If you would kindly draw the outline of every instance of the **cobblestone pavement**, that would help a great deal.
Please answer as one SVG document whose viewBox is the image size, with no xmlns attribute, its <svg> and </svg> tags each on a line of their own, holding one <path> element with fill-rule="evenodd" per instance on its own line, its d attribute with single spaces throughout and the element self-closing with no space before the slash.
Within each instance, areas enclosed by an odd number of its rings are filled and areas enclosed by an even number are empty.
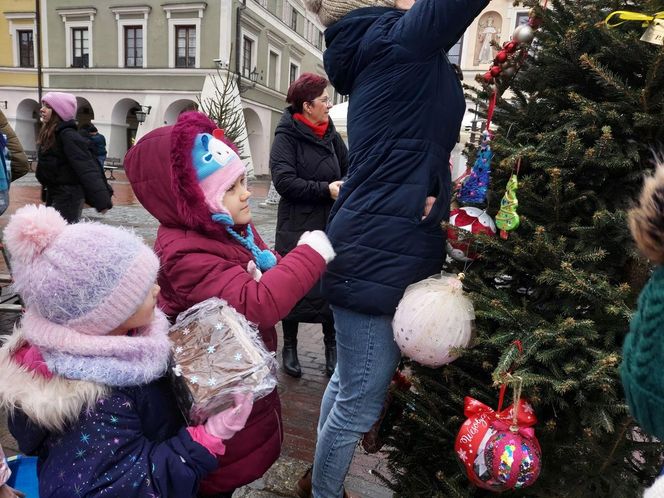
<svg viewBox="0 0 664 498">
<path fill-rule="evenodd" d="M 262 498 L 295 496 L 292 491 L 296 482 L 313 460 L 319 404 L 328 379 L 324 374 L 324 354 L 321 326 L 304 324 L 300 326 L 298 351 L 304 375 L 299 379 L 292 378 L 279 371 L 279 391 L 282 401 L 285 438 L 280 459 L 262 478 L 239 490 L 234 494 L 238 498 Z M 131 227 L 152 246 L 156 236 L 157 222 L 136 200 L 123 172 L 119 171 L 115 175 L 117 180 L 112 183 L 115 191 L 114 206 L 106 215 L 100 215 L 92 209 L 84 210 L 84 217 L 113 225 Z M 367 455 L 358 447 L 346 483 L 346 488 L 366 498 L 386 498 L 393 495 L 371 472 L 376 471 L 387 476 L 383 455 Z M 269 186 L 269 180 L 255 180 L 250 184 L 253 219 L 258 231 L 267 243 L 273 247 L 277 207 L 264 204 Z M 39 202 L 39 186 L 32 173 L 12 183 L 10 208 L 0 219 L 0 229 L 4 228 L 10 215 L 19 207 L 29 202 Z M 16 444 L 7 431 L 4 416 L 0 422 L 0 442 L 10 455 L 17 451 Z M 18 315 L 14 313 L 0 313 L 0 334 L 10 334 Z M 281 328 L 279 324 L 278 331 L 280 344 L 282 343 Z M 4 263 L 0 260 L 0 271 L 7 271 L 1 268 Z"/>
</svg>

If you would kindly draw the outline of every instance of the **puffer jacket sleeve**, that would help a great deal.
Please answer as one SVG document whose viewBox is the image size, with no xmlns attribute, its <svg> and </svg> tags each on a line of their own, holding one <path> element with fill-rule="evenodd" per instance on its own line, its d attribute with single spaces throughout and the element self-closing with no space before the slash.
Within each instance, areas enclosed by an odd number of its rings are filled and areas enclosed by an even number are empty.
<svg viewBox="0 0 664 498">
<path fill-rule="evenodd" d="M 335 136 L 334 143 L 335 152 L 339 165 L 341 173 L 341 179 L 345 179 L 348 169 L 348 151 L 347 147 L 340 134 L 337 132 Z"/>
<path fill-rule="evenodd" d="M 40 495 L 44 498 L 68 498 L 83 495 L 89 498 L 120 496 L 124 498 L 140 498 L 154 496 L 190 498 L 196 496 L 199 480 L 217 467 L 216 458 L 201 445 L 193 441 L 184 427 L 175 436 L 160 442 L 151 441 L 143 434 L 141 420 L 134 406 L 134 399 L 118 391 L 96 406 L 95 410 L 80 418 L 78 423 L 62 434 L 57 443 L 48 447 L 48 457 L 40 467 Z"/>
<path fill-rule="evenodd" d="M 490 0 L 418 0 L 411 9 L 406 12 L 396 24 L 392 32 L 396 43 L 407 49 L 419 58 L 426 58 L 442 50 L 447 51 L 456 43 L 477 15 L 488 5 Z"/>
<path fill-rule="evenodd" d="M 273 183 L 278 193 L 286 199 L 302 202 L 309 202 L 330 199 L 329 183 L 325 181 L 305 180 L 297 175 L 297 144 L 296 139 L 280 133 L 275 136 L 270 155 L 270 167 Z"/>
<path fill-rule="evenodd" d="M 172 290 L 177 294 L 182 293 L 190 305 L 215 296 L 223 299 L 261 329 L 272 327 L 288 314 L 299 300 L 306 295 L 322 275 L 326 267 L 324 259 L 315 251 L 307 245 L 301 245 L 291 251 L 269 270 L 263 273 L 262 277 L 257 283 L 244 267 L 213 254 L 188 253 L 179 258 L 169 273 L 177 278 L 171 280 Z"/>
<path fill-rule="evenodd" d="M 69 163 L 79 179 L 84 189 L 86 202 L 87 202 L 98 211 L 112 208 L 111 195 L 102 176 L 101 170 L 99 164 L 91 155 L 85 139 L 73 130 L 64 129 L 60 134 L 60 139 L 63 151 Z"/>
<path fill-rule="evenodd" d="M 13 181 L 25 175 L 29 170 L 29 161 L 19 140 L 11 126 L 9 124 L 5 116 L 0 111 L 0 132 L 4 133 L 7 137 L 7 147 L 10 153 L 11 165 L 11 180 Z"/>
</svg>

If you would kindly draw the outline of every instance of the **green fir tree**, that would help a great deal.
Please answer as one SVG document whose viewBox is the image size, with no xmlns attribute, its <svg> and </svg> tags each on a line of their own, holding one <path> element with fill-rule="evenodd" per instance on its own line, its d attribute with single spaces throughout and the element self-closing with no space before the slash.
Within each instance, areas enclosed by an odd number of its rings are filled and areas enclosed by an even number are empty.
<svg viewBox="0 0 664 498">
<path fill-rule="evenodd" d="M 464 396 L 471 396 L 496 409 L 499 384 L 504 381 L 509 370 L 523 379 L 523 394 L 533 405 L 539 421 L 535 430 L 542 447 L 542 473 L 535 485 L 509 494 L 518 496 L 635 497 L 660 472 L 664 447 L 641 434 L 628 412 L 620 380 L 621 347 L 638 294 L 648 275 L 648 265 L 636 252 L 627 228 L 626 213 L 641 188 L 643 173 L 653 168 L 653 150 L 662 150 L 664 134 L 664 47 L 638 41 L 646 28 L 636 21 L 608 30 L 603 21 L 610 12 L 621 9 L 653 14 L 664 9 L 664 1 L 552 0 L 544 13 L 534 0 L 522 3 L 539 10 L 543 22 L 531 54 L 496 106 L 494 156 L 488 212 L 495 215 L 517 158 L 522 157 L 517 194 L 522 225 L 506 239 L 485 237 L 475 240 L 481 256 L 466 269 L 464 284 L 476 308 L 476 341 L 456 362 L 437 370 L 413 365 L 413 390 L 399 393 L 392 413 L 403 411 L 388 441 L 390 481 L 397 497 L 444 497 L 487 496 L 492 494 L 471 486 L 455 457 L 454 440 L 463 421 Z M 474 92 L 477 102 L 487 103 L 487 92 Z M 522 354 L 513 343 L 518 339 L 524 345 Z"/>
</svg>

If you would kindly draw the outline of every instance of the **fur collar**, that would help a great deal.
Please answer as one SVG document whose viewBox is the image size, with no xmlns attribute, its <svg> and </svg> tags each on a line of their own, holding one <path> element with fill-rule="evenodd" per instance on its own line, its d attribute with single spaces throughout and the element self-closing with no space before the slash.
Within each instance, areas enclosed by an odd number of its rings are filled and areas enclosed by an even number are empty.
<svg viewBox="0 0 664 498">
<path fill-rule="evenodd" d="M 59 376 L 54 376 L 49 379 L 18 364 L 12 360 L 12 355 L 27 342 L 20 329 L 16 328 L 13 334 L 0 349 L 0 411 L 5 411 L 11 414 L 17 409 L 21 410 L 33 423 L 50 431 L 60 432 L 78 419 L 82 411 L 94 407 L 97 401 L 108 394 L 109 388 L 92 382 L 69 380 Z"/>
</svg>

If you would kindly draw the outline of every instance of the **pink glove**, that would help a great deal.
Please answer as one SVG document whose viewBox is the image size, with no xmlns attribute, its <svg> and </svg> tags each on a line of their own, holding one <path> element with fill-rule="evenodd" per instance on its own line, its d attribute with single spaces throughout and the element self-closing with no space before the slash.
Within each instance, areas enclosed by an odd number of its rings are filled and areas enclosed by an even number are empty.
<svg viewBox="0 0 664 498">
<path fill-rule="evenodd" d="M 253 394 L 249 393 L 241 394 L 239 393 L 234 395 L 234 407 L 230 408 L 210 417 L 204 424 L 192 427 L 187 427 L 187 430 L 194 441 L 205 447 L 208 451 L 214 455 L 223 455 L 225 452 L 225 446 L 221 440 L 230 439 L 233 435 L 244 427 L 253 407 Z"/>
<path fill-rule="evenodd" d="M 208 418 L 204 425 L 206 432 L 214 436 L 223 440 L 227 440 L 233 437 L 235 433 L 243 429 L 252 410 L 253 406 L 253 393 L 237 393 L 233 395 L 234 401 L 234 406 Z"/>
</svg>

